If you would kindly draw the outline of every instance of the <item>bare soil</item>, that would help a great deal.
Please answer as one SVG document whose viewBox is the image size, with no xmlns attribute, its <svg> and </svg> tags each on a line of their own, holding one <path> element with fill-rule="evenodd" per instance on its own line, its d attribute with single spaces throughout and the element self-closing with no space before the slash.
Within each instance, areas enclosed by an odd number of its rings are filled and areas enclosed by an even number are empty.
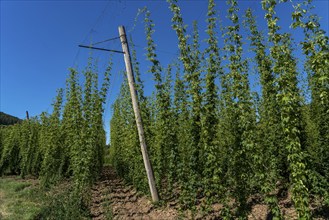
<svg viewBox="0 0 329 220">
<path fill-rule="evenodd" d="M 125 185 L 122 179 L 117 176 L 113 168 L 108 167 L 104 167 L 100 181 L 98 181 L 92 189 L 92 196 L 93 200 L 91 210 L 92 215 L 94 220 L 100 220 L 107 219 L 106 217 L 110 216 L 114 219 L 176 219 L 178 216 L 178 212 L 173 208 L 167 207 L 163 207 L 159 208 L 152 204 L 152 203 L 148 197 L 140 195 L 133 187 Z"/>
<path fill-rule="evenodd" d="M 159 206 L 155 205 L 151 202 L 151 198 L 144 195 L 139 194 L 134 187 L 126 185 L 123 180 L 119 178 L 114 169 L 110 167 L 104 167 L 100 180 L 96 183 L 92 189 L 92 200 L 91 211 L 93 220 L 118 219 L 164 219 L 168 220 L 173 219 L 221 219 L 220 214 L 222 207 L 221 203 L 212 205 L 212 210 L 206 214 L 200 211 L 193 216 L 191 211 L 189 210 L 182 212 L 180 209 L 178 201 L 170 201 L 165 205 Z M 253 202 L 248 219 L 253 220 L 262 220 L 273 219 L 268 213 L 268 206 L 256 200 L 256 202 Z M 285 197 L 280 199 L 279 205 L 285 219 L 297 219 L 297 215 L 291 201 L 291 195 L 288 193 Z M 329 210 L 320 210 L 318 216 L 312 219 L 329 219 Z M 196 209 L 201 210 L 201 206 Z"/>
</svg>

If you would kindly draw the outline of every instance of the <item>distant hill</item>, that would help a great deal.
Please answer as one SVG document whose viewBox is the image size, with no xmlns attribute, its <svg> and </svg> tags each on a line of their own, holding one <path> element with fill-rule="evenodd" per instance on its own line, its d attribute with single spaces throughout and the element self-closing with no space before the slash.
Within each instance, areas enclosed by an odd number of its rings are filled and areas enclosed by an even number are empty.
<svg viewBox="0 0 329 220">
<path fill-rule="evenodd" d="M 22 120 L 14 116 L 7 114 L 3 112 L 0 112 L 0 125 L 11 125 L 21 122 Z"/>
</svg>

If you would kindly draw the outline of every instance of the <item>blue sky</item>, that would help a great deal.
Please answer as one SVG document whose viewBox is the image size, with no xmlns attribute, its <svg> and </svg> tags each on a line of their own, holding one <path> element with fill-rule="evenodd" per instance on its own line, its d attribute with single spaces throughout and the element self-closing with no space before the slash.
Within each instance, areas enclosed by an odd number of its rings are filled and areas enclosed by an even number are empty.
<svg viewBox="0 0 329 220">
<path fill-rule="evenodd" d="M 146 41 L 141 16 L 136 23 L 135 18 L 139 8 L 148 7 L 152 14 L 156 31 L 154 35 L 159 57 L 165 66 L 176 57 L 177 49 L 177 41 L 175 33 L 171 28 L 171 14 L 166 1 L 113 0 L 107 1 L 1 1 L 1 57 L 0 110 L 23 119 L 27 109 L 32 116 L 38 115 L 43 111 L 52 112 L 51 104 L 58 88 L 65 88 L 65 80 L 67 76 L 69 67 L 76 67 L 79 71 L 83 70 L 90 52 L 88 49 L 77 48 L 79 44 L 87 44 L 118 36 L 118 25 L 125 25 L 129 35 L 131 35 L 137 47 L 138 56 L 146 86 L 147 94 L 152 91 L 152 76 L 146 72 L 149 64 L 145 59 L 145 51 Z M 196 0 L 190 1 L 184 0 L 179 3 L 186 23 L 191 27 L 192 20 L 198 20 L 200 27 L 200 35 L 201 39 L 205 38 L 204 28 L 207 9 L 207 0 Z M 124 68 L 123 56 L 119 54 L 112 54 L 114 65 L 111 80 L 111 86 L 105 110 L 105 121 L 107 131 L 112 112 L 110 107 L 116 97 L 123 78 L 121 72 Z M 314 0 L 315 11 L 321 18 L 322 28 L 328 32 L 329 14 L 328 0 Z M 259 1 L 239 0 L 242 13 L 248 7 L 252 7 L 259 19 L 260 24 L 264 26 L 263 15 Z M 278 13 L 281 20 L 279 24 L 287 29 L 291 21 L 290 15 L 291 9 L 290 4 L 280 5 Z M 100 72 L 104 69 L 109 58 L 110 53 L 99 51 L 92 51 L 93 57 L 97 59 Z M 219 12 L 224 24 L 227 22 L 225 18 L 226 8 L 225 1 L 216 1 Z M 120 41 L 111 41 L 98 46 L 112 49 L 121 50 Z"/>
</svg>

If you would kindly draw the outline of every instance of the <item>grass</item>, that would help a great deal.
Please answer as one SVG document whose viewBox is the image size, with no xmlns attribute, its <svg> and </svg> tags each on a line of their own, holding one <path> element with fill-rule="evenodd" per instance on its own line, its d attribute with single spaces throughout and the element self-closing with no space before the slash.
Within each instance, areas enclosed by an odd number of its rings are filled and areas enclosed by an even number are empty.
<svg viewBox="0 0 329 220">
<path fill-rule="evenodd" d="M 40 188 L 37 180 L 24 180 L 19 177 L 0 177 L 0 220 L 44 220 L 79 219 L 90 219 L 90 213 L 88 208 L 81 203 L 81 199 L 72 192 L 72 185 L 68 182 L 52 188 L 51 190 L 45 190 Z"/>
<path fill-rule="evenodd" d="M 35 219 L 40 212 L 44 202 L 43 198 L 45 193 L 36 185 L 32 182 L 26 180 L 22 180 L 18 178 L 11 177 L 7 178 L 0 178 L 0 219 L 17 220 L 17 219 L 22 220 Z"/>
</svg>

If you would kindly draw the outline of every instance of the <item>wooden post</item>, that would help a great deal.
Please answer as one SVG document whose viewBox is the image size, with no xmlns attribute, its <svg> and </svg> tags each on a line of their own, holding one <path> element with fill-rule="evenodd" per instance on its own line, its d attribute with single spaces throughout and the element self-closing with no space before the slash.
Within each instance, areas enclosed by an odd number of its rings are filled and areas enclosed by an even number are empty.
<svg viewBox="0 0 329 220">
<path fill-rule="evenodd" d="M 131 95 L 134 113 L 138 131 L 141 148 L 144 164 L 146 170 L 148 181 L 149 186 L 153 202 L 158 202 L 159 198 L 157 190 L 155 185 L 154 176 L 150 161 L 148 155 L 148 153 L 144 135 L 144 131 L 141 116 L 139 109 L 138 99 L 137 96 L 134 84 L 134 79 L 132 66 L 130 58 L 130 54 L 124 26 L 119 26 L 119 31 L 120 39 L 122 44 L 122 48 L 124 53 L 124 58 L 129 86 Z"/>
<path fill-rule="evenodd" d="M 29 120 L 29 114 L 27 110 L 26 113 L 26 119 Z"/>
</svg>

